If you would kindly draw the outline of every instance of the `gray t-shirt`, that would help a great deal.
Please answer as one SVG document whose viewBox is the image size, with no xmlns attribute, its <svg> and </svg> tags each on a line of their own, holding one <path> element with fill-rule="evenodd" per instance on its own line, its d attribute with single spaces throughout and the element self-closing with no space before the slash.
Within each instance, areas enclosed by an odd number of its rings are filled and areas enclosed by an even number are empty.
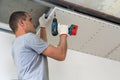
<svg viewBox="0 0 120 80">
<path fill-rule="evenodd" d="M 48 44 L 41 39 L 35 34 L 31 33 L 28 33 L 26 34 L 16 38 L 13 44 L 13 52 L 12 54 L 13 58 L 18 70 L 18 76 L 19 80 L 49 80 L 48 77 L 48 68 L 47 57 L 42 54 L 42 53 L 48 46 Z"/>
</svg>

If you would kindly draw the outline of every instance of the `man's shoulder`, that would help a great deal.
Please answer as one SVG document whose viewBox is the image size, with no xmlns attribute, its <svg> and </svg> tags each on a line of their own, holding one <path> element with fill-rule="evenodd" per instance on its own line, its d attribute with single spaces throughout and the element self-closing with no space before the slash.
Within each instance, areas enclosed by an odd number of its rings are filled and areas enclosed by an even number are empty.
<svg viewBox="0 0 120 80">
<path fill-rule="evenodd" d="M 37 37 L 37 35 L 33 33 L 27 33 L 23 36 L 26 38 L 33 38 Z"/>
<path fill-rule="evenodd" d="M 28 32 L 30 33 L 26 33 L 25 36 L 36 36 L 36 34 L 34 33 Z"/>
<path fill-rule="evenodd" d="M 36 37 L 37 35 L 33 33 L 27 33 L 23 35 L 18 37 L 13 41 L 15 42 L 19 42 L 27 40 L 30 40 Z"/>
</svg>

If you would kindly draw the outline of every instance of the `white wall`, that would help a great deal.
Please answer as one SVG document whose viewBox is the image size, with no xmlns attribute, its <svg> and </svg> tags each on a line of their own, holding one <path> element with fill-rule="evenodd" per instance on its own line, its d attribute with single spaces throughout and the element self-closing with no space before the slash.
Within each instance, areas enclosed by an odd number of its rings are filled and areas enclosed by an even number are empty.
<svg viewBox="0 0 120 80">
<path fill-rule="evenodd" d="M 10 80 L 18 78 L 17 77 L 17 75 L 16 68 L 12 59 L 11 52 L 12 40 L 13 42 L 14 36 L 12 35 L 7 33 L 1 32 L 0 33 L 0 80 Z"/>
<path fill-rule="evenodd" d="M 0 80 L 10 80 L 17 79 L 17 73 L 16 68 L 12 59 L 11 52 L 12 46 L 11 48 L 12 44 L 12 43 L 14 39 L 14 35 L 12 34 L 7 33 L 2 31 L 0 31 Z M 8 27 L 6 26 L 8 25 L 4 26 L 1 24 L 0 23 L 0 28 L 3 27 Z"/>
<path fill-rule="evenodd" d="M 50 76 L 50 80 L 120 80 L 120 62 L 113 61 L 108 59 L 95 56 L 94 56 L 87 54 L 79 52 L 72 50 L 68 50 L 67 55 L 67 57 L 65 61 L 61 62 L 59 62 L 49 58 L 49 64 Z"/>
</svg>

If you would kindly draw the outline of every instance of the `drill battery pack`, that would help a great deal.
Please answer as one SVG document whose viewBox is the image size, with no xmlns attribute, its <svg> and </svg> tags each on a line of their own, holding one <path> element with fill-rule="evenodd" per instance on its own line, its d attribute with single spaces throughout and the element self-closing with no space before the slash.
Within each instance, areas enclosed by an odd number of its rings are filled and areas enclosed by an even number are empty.
<svg viewBox="0 0 120 80">
<path fill-rule="evenodd" d="M 75 36 L 77 34 L 78 26 L 73 24 L 69 27 L 68 32 L 69 35 L 74 35 Z"/>
</svg>

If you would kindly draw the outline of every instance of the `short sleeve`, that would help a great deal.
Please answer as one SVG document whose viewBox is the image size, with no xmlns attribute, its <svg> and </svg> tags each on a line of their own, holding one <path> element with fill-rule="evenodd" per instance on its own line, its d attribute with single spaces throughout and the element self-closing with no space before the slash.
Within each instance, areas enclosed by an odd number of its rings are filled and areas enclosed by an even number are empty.
<svg viewBox="0 0 120 80">
<path fill-rule="evenodd" d="M 44 41 L 35 34 L 31 33 L 29 33 L 25 38 L 25 45 L 26 47 L 35 51 L 39 54 L 40 54 L 48 47 L 48 43 Z"/>
</svg>

